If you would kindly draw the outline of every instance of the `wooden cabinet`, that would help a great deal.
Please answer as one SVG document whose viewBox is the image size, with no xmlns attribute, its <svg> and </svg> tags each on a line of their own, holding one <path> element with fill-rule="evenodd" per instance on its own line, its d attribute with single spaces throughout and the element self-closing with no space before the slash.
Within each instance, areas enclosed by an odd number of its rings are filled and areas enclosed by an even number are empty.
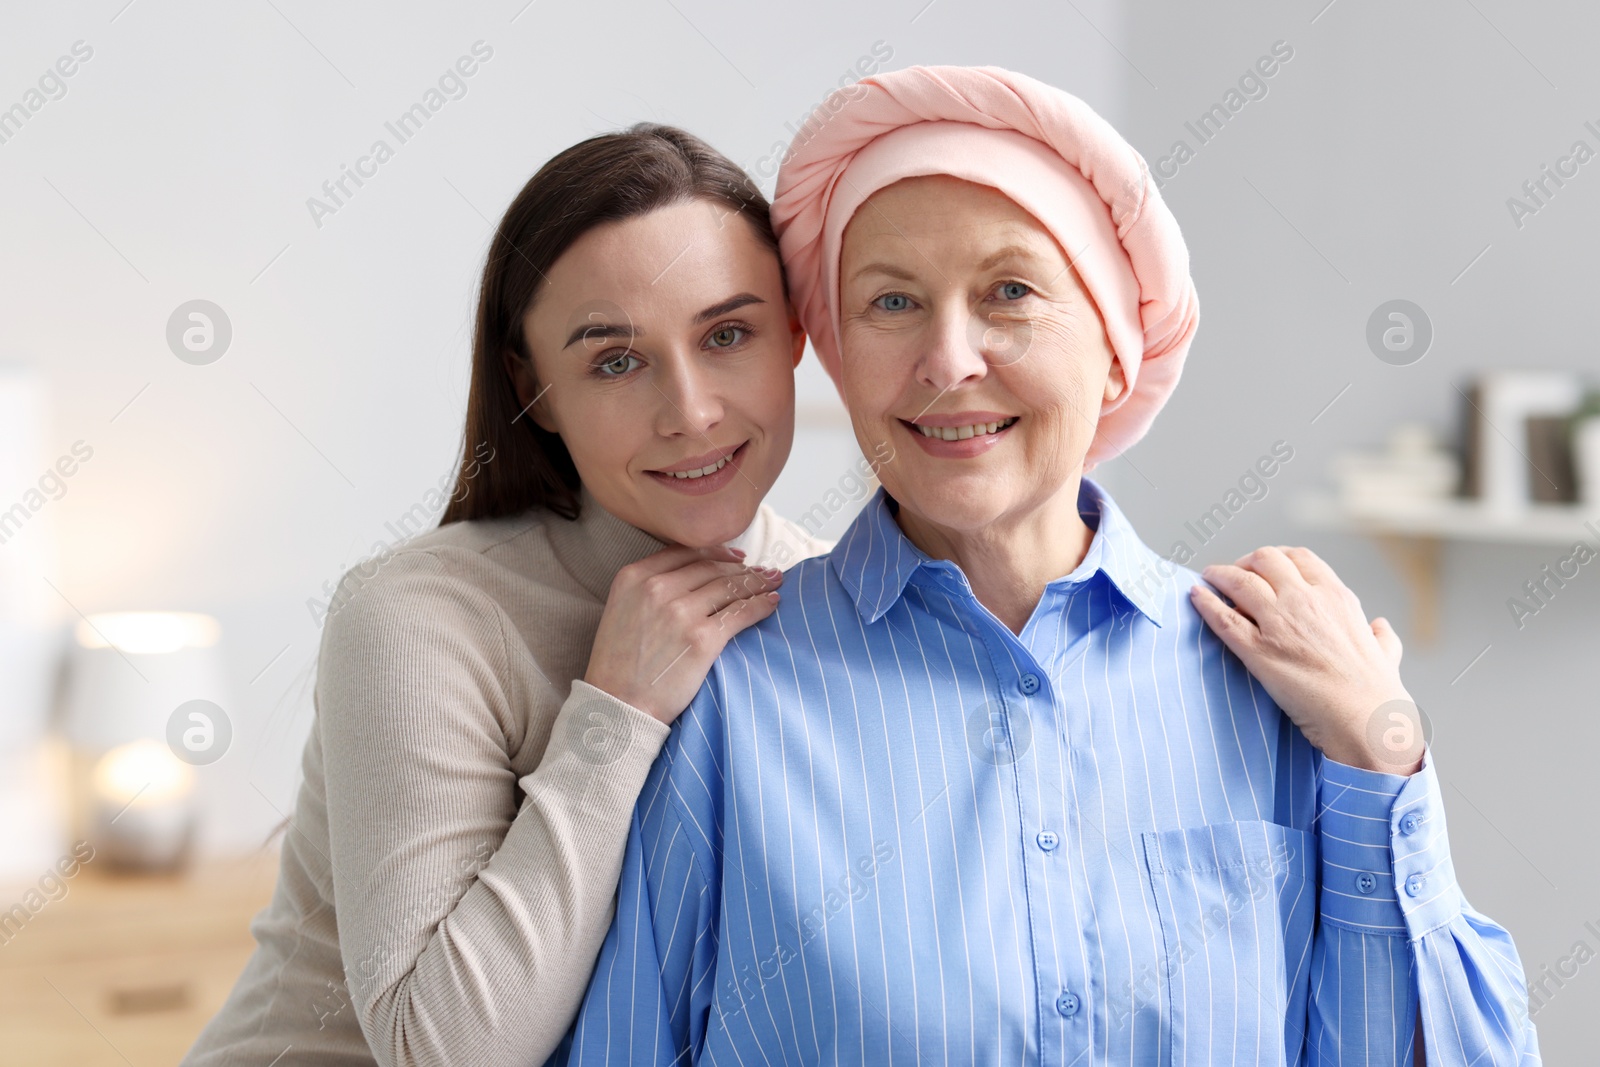
<svg viewBox="0 0 1600 1067">
<path fill-rule="evenodd" d="M 182 875 L 124 875 L 97 868 L 92 860 L 64 881 L 67 893 L 45 903 L 22 924 L 0 927 L 0 1063 L 44 1067 L 164 1067 L 178 1062 L 210 1017 L 221 1007 L 254 947 L 249 922 L 270 901 L 279 865 L 275 846 L 243 858 L 202 862 Z M 0 910 L 9 909 L 39 886 L 23 883 L 0 886 Z"/>
</svg>

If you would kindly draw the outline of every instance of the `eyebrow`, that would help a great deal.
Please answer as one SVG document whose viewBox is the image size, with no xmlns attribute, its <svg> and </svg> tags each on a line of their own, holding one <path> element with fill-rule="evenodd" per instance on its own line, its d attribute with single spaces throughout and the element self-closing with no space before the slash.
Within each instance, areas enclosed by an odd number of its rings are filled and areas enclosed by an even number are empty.
<svg viewBox="0 0 1600 1067">
<path fill-rule="evenodd" d="M 584 339 L 607 340 L 621 338 L 640 338 L 646 335 L 644 329 L 628 324 L 583 324 L 574 329 L 564 346 L 563 350 Z M 692 323 L 699 325 L 748 305 L 767 303 L 764 299 L 748 292 L 741 292 L 719 303 L 706 308 L 696 314 Z"/>
<path fill-rule="evenodd" d="M 975 268 L 979 271 L 986 271 L 1009 259 L 1022 259 L 1038 263 L 1038 258 L 1032 250 L 1021 245 L 1013 244 L 1002 247 L 983 259 Z M 904 281 L 915 281 L 917 276 L 904 268 L 887 262 L 875 262 L 865 265 L 852 274 L 850 280 L 853 281 L 866 274 L 875 272 Z"/>
<path fill-rule="evenodd" d="M 644 335 L 643 331 L 629 325 L 613 324 L 585 324 L 575 329 L 564 346 L 563 351 L 583 339 L 606 340 L 621 338 L 632 338 Z"/>
<path fill-rule="evenodd" d="M 707 308 L 697 314 L 693 322 L 698 325 L 731 312 L 741 307 L 753 304 L 765 304 L 765 300 L 749 292 L 742 292 L 720 303 Z"/>
<path fill-rule="evenodd" d="M 868 273 L 877 273 L 882 274 L 905 281 L 916 281 L 915 275 L 909 271 L 893 264 L 881 262 L 875 262 L 863 266 L 852 274 L 850 280 L 853 281 Z"/>
<path fill-rule="evenodd" d="M 1009 259 L 1021 259 L 1036 263 L 1039 259 L 1032 250 L 1021 245 L 1013 244 L 1000 248 L 980 262 L 976 268 L 980 271 L 987 270 Z"/>
</svg>

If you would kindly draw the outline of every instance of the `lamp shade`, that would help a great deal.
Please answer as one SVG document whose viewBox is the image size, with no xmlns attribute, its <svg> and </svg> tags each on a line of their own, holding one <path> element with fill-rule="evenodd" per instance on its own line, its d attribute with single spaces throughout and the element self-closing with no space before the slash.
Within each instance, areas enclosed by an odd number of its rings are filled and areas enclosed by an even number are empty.
<svg viewBox="0 0 1600 1067">
<path fill-rule="evenodd" d="M 155 612 L 125 612 L 91 615 L 77 624 L 70 649 L 61 727 L 64 735 L 78 749 L 95 754 L 141 739 L 163 740 L 167 735 L 169 721 L 180 706 L 197 698 L 227 706 L 229 694 L 219 650 L 220 626 L 211 616 L 193 613 Z"/>
</svg>

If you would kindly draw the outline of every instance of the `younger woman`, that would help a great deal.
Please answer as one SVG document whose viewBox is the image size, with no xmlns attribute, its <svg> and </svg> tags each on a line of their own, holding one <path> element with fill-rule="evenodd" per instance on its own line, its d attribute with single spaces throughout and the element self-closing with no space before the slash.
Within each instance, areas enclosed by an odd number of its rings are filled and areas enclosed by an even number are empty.
<svg viewBox="0 0 1600 1067">
<path fill-rule="evenodd" d="M 761 504 L 787 459 L 793 432 L 793 371 L 806 337 L 789 307 L 766 200 L 737 167 L 689 133 L 644 124 L 576 144 L 546 163 L 510 205 L 492 243 L 481 281 L 462 467 L 439 529 L 414 539 L 379 566 L 347 572 L 322 636 L 312 731 L 303 754 L 303 780 L 274 898 L 251 926 L 259 944 L 228 1000 L 183 1061 L 190 1067 L 245 1063 L 518 1065 L 541 1062 L 574 1018 L 612 914 L 625 838 L 642 782 L 668 731 L 730 636 L 773 612 L 783 566 L 827 548 Z"/>
</svg>

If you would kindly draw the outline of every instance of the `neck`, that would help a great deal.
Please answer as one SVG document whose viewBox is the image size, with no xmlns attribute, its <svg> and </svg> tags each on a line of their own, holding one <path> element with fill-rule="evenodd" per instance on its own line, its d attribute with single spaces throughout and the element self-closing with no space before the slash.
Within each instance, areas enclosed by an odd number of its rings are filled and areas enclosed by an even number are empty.
<svg viewBox="0 0 1600 1067">
<path fill-rule="evenodd" d="M 1080 517 L 1077 504 L 1082 472 L 1073 475 L 1053 496 L 970 529 L 949 527 L 900 507 L 896 519 L 907 539 L 932 558 L 950 560 L 962 569 L 978 601 L 1015 634 L 1020 634 L 1037 605 L 1048 583 L 1074 570 L 1084 559 L 1095 532 Z"/>
</svg>

